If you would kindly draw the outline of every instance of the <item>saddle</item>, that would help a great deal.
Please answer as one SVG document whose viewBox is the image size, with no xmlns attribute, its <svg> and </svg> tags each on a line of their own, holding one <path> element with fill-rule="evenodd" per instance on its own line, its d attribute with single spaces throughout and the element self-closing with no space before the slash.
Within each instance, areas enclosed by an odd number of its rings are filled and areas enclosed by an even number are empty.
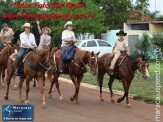
<svg viewBox="0 0 163 122">
<path fill-rule="evenodd" d="M 62 59 L 61 60 L 61 55 L 62 53 L 60 49 L 56 51 L 55 54 L 55 60 L 57 64 L 58 67 L 60 65 L 58 64 L 60 59 L 61 61 Z M 69 73 L 69 69 L 68 64 L 69 66 L 70 61 L 65 61 L 63 60 L 64 69 L 63 70 L 64 73 L 67 74 Z M 73 51 L 74 51 L 78 48 L 74 48 Z"/>
<path fill-rule="evenodd" d="M 22 64 L 24 64 L 26 60 L 29 55 L 30 53 L 31 55 L 32 50 L 30 49 L 31 50 L 27 50 L 24 56 L 23 57 L 23 58 L 20 64 L 19 63 L 19 67 L 18 70 L 19 74 L 24 74 L 24 65 Z M 15 52 L 17 53 L 12 53 L 14 54 L 10 55 L 10 59 L 14 62 L 15 62 L 19 52 Z"/>
<path fill-rule="evenodd" d="M 115 78 L 121 80 L 120 77 L 120 73 L 119 75 L 120 71 L 121 65 L 124 60 L 128 55 L 126 53 L 122 53 L 124 54 L 121 54 L 115 65 L 114 70 L 113 68 L 114 76 Z M 114 54 L 111 58 L 109 55 L 106 59 L 106 63 L 105 66 L 108 67 L 107 70 L 107 72 L 109 72 L 109 68 L 111 64 L 111 62 L 114 57 Z"/>
</svg>

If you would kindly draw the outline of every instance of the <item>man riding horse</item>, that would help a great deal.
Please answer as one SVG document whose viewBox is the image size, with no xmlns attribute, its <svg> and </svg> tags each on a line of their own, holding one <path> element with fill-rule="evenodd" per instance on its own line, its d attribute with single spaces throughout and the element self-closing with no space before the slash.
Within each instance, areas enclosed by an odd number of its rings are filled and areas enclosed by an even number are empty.
<svg viewBox="0 0 163 122">
<path fill-rule="evenodd" d="M 125 39 L 124 41 L 124 36 L 125 36 L 128 34 L 123 32 L 125 31 L 121 30 L 120 29 L 119 33 L 116 33 L 116 35 L 120 37 L 119 38 L 118 40 L 115 40 L 114 45 L 112 51 L 112 53 L 111 58 L 114 54 L 114 57 L 111 62 L 111 64 L 109 68 L 110 71 L 109 72 L 110 75 L 114 75 L 113 70 L 117 61 L 121 54 L 126 53 L 127 53 L 128 56 L 129 54 L 129 50 L 128 43 Z M 116 49 L 115 55 L 114 53 L 115 47 Z"/>
<path fill-rule="evenodd" d="M 22 27 L 25 31 L 20 34 L 21 47 L 20 47 L 18 55 L 15 62 L 16 69 L 15 74 L 17 77 L 19 74 L 19 66 L 21 61 L 27 50 L 31 49 L 35 49 L 37 46 L 35 41 L 35 37 L 30 31 L 31 26 L 30 23 L 25 23 Z"/>
</svg>

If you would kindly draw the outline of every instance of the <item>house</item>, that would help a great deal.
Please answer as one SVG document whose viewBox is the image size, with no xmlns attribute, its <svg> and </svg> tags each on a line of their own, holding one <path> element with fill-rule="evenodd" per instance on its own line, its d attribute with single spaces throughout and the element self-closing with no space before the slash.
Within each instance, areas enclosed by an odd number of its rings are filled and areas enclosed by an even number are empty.
<svg viewBox="0 0 163 122">
<path fill-rule="evenodd" d="M 128 40 L 129 48 L 130 48 L 130 52 L 133 52 L 135 49 L 135 43 L 137 43 L 137 41 L 142 34 L 146 33 L 150 35 L 152 35 L 154 33 L 158 32 L 159 30 L 163 30 L 163 21 L 161 21 L 155 20 L 150 17 L 146 15 L 144 15 L 144 20 L 141 20 L 141 11 L 137 10 L 134 10 L 132 14 L 130 16 L 130 20 L 126 20 L 128 21 L 125 23 L 124 22 L 123 28 L 126 33 L 127 33 L 126 40 Z"/>
</svg>

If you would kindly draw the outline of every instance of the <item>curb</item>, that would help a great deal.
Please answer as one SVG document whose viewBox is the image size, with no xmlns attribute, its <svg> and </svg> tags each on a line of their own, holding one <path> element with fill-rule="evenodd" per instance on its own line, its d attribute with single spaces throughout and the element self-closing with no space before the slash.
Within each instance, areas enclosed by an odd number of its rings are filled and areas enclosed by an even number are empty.
<svg viewBox="0 0 163 122">
<path fill-rule="evenodd" d="M 98 86 L 85 83 L 82 83 L 79 85 L 89 89 L 98 90 L 99 91 L 100 90 Z M 67 83 L 73 84 L 74 83 L 70 80 L 65 78 L 59 77 L 59 81 L 60 80 Z M 124 94 L 124 92 L 116 90 L 113 90 L 114 94 L 116 95 L 123 96 Z M 110 93 L 109 89 L 107 88 L 102 87 L 104 93 L 105 92 L 109 92 Z M 135 96 L 134 94 L 129 94 L 128 97 L 133 99 Z"/>
</svg>

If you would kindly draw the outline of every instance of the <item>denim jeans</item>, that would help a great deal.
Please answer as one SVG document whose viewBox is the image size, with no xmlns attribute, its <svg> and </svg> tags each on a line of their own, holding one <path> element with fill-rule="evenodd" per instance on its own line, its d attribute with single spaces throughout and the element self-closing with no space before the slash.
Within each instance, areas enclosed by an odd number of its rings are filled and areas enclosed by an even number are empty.
<svg viewBox="0 0 163 122">
<path fill-rule="evenodd" d="M 4 45 L 2 44 L 4 43 L 0 42 L 0 51 L 2 49 Z"/>
<path fill-rule="evenodd" d="M 21 62 L 23 57 L 25 54 L 28 49 L 29 51 L 29 48 L 25 48 L 21 47 L 19 50 L 19 52 L 15 62 L 19 64 L 21 63 L 19 62 Z"/>
</svg>

